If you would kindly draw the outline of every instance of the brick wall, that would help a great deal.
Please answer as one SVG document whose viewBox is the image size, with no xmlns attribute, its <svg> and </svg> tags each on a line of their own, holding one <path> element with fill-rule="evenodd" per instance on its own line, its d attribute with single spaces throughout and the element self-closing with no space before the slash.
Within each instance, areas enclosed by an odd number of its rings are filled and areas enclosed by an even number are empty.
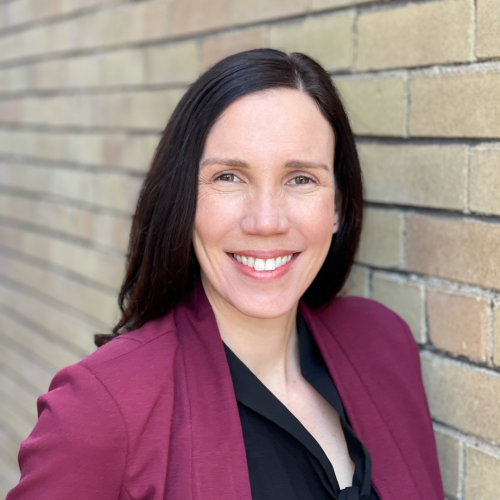
<svg viewBox="0 0 500 500">
<path fill-rule="evenodd" d="M 190 82 L 217 60 L 233 52 L 265 46 L 311 54 L 330 71 L 348 108 L 362 159 L 366 201 L 365 223 L 356 265 L 343 293 L 367 296 L 386 304 L 406 319 L 421 347 L 423 374 L 433 417 L 446 494 L 452 500 L 499 500 L 500 491 L 500 0 L 375 1 L 349 0 L 0 0 L 0 499 L 18 480 L 17 455 L 20 443 L 36 424 L 36 397 L 46 391 L 54 372 L 94 351 L 92 332 L 108 330 L 118 318 L 116 295 L 122 277 L 130 220 L 145 171 L 169 114 Z"/>
</svg>

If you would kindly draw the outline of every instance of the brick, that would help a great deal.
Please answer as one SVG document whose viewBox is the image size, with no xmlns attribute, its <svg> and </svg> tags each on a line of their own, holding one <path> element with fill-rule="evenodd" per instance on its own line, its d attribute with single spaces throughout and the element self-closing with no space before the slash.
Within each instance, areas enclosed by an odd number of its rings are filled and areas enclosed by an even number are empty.
<svg viewBox="0 0 500 500">
<path fill-rule="evenodd" d="M 354 296 L 369 297 L 369 272 L 368 268 L 354 264 L 346 282 L 340 291 L 338 295 L 341 296 Z"/>
<path fill-rule="evenodd" d="M 421 354 L 423 380 L 432 416 L 435 420 L 480 437 L 500 442 L 500 421 L 498 417 L 500 410 L 500 400 L 498 396 L 500 389 L 500 377 L 498 373 L 481 369 L 472 368 L 462 363 L 458 363 L 427 353 Z"/>
<path fill-rule="evenodd" d="M 468 154 L 466 146 L 447 146 L 401 145 L 387 145 L 362 143 L 358 147 L 364 178 L 366 200 L 377 202 L 452 209 L 466 209 L 466 201 Z"/>
<path fill-rule="evenodd" d="M 102 58 L 99 58 L 94 55 L 92 56 L 83 56 L 66 59 L 65 76 L 65 83 L 68 88 L 77 88 L 96 87 L 102 85 L 103 77 L 103 69 Z"/>
<path fill-rule="evenodd" d="M 24 91 L 29 89 L 31 85 L 29 70 L 25 65 L 21 67 L 16 67 L 2 70 L 0 73 L 0 87 L 3 93 Z"/>
<path fill-rule="evenodd" d="M 364 211 L 362 232 L 360 242 L 356 256 L 356 262 L 379 267 L 398 267 L 402 262 L 403 234 L 403 217 L 400 213 L 370 208 L 366 208 Z"/>
<path fill-rule="evenodd" d="M 22 410 L 29 414 L 33 414 L 33 407 L 37 396 L 33 390 L 28 389 L 22 385 L 15 379 L 0 370 L 0 389 L 1 393 L 17 403 Z"/>
<path fill-rule="evenodd" d="M 199 49 L 196 41 L 183 42 L 159 46 L 148 47 L 145 51 L 146 79 L 147 83 L 157 84 L 160 83 L 182 83 L 187 84 L 192 82 L 198 77 L 199 71 Z"/>
<path fill-rule="evenodd" d="M 43 90 L 63 88 L 65 85 L 65 63 L 61 60 L 50 60 L 48 61 L 44 61 L 33 64 L 31 68 L 31 77 L 33 88 Z"/>
<path fill-rule="evenodd" d="M 4 6 L 5 13 L 7 20 L 7 24 L 11 26 L 23 24 L 30 20 L 30 5 L 28 1 L 24 0 L 20 0 L 16 1 L 6 2 Z"/>
<path fill-rule="evenodd" d="M 60 13 L 61 1 L 59 0 L 45 0 L 42 2 L 30 0 L 29 4 L 30 10 L 30 20 L 39 20 L 48 18 L 56 16 Z"/>
<path fill-rule="evenodd" d="M 43 55 L 50 51 L 49 36 L 49 28 L 43 26 L 31 28 L 21 33 L 20 37 L 22 45 L 22 55 L 25 57 L 31 57 Z"/>
<path fill-rule="evenodd" d="M 308 6 L 308 0 L 254 0 L 251 2 L 244 0 L 233 0 L 230 2 L 231 8 L 231 20 L 233 24 L 238 24 L 248 22 L 252 22 L 268 20 L 306 13 Z"/>
<path fill-rule="evenodd" d="M 476 57 L 483 58 L 496 57 L 500 56 L 500 9 L 497 0 L 478 0 L 477 5 L 476 44 Z"/>
<path fill-rule="evenodd" d="M 408 215 L 406 227 L 406 266 L 407 270 L 493 288 L 500 288 L 500 269 L 498 265 L 500 244 L 500 226 L 494 224 L 460 219 L 414 215 Z"/>
<path fill-rule="evenodd" d="M 105 292 L 100 289 L 92 288 L 73 279 L 50 270 L 12 258 L 0 255 L 0 272 L 2 276 L 34 290 L 49 299 L 57 300 L 62 305 L 67 306 L 86 315 L 90 321 L 109 326 L 116 323 L 118 312 L 118 307 L 116 303 L 116 294 L 111 292 Z"/>
<path fill-rule="evenodd" d="M 354 14 L 346 15 L 327 15 L 319 17 L 307 18 L 298 22 L 290 22 L 270 25 L 268 38 L 270 47 L 287 52 L 303 52 L 319 62 L 327 70 L 346 69 L 352 67 L 353 57 L 353 30 Z"/>
<path fill-rule="evenodd" d="M 451 436 L 435 430 L 435 437 L 441 474 L 445 493 L 453 497 L 458 498 L 459 494 L 460 468 L 461 455 L 462 451 L 462 446 L 459 440 Z"/>
<path fill-rule="evenodd" d="M 497 500 L 500 489 L 500 457 L 489 454 L 468 445 L 466 449 L 466 468 L 464 500 Z"/>
<path fill-rule="evenodd" d="M 19 255 L 29 256 L 57 267 L 66 269 L 72 273 L 109 287 L 117 289 L 120 287 L 124 273 L 124 257 L 106 253 L 87 247 L 81 246 L 81 244 L 62 240 L 41 234 L 6 226 L 0 226 L 0 239 L 4 248 L 8 248 Z M 78 267 L 75 267 L 75 262 L 78 262 Z"/>
<path fill-rule="evenodd" d="M 500 137 L 500 121 L 498 117 L 500 113 L 500 72 L 485 72 L 483 73 L 454 73 L 432 77 L 417 78 L 410 80 L 410 89 L 411 99 L 410 106 L 409 127 L 410 135 L 416 136 L 449 137 Z"/>
<path fill-rule="evenodd" d="M 250 29 L 214 36 L 210 36 L 202 39 L 201 44 L 201 62 L 202 70 L 204 71 L 219 61 L 230 55 L 243 51 L 265 47 L 265 33 L 263 27 L 259 27 L 254 29 Z"/>
<path fill-rule="evenodd" d="M 140 85 L 146 83 L 145 66 L 145 58 L 142 50 L 122 50 L 108 53 L 103 56 L 103 85 L 109 86 Z"/>
<path fill-rule="evenodd" d="M 312 0 L 311 5 L 311 10 L 316 11 L 325 9 L 343 7 L 352 5 L 356 5 L 361 3 L 365 4 L 379 2 L 379 0 Z"/>
<path fill-rule="evenodd" d="M 407 98 L 406 81 L 401 78 L 387 78 L 368 78 L 358 79 L 354 78 L 342 79 L 336 79 L 334 83 L 341 95 L 350 120 L 351 126 L 355 134 L 360 135 L 393 136 L 404 136 L 406 132 L 406 116 Z"/>
<path fill-rule="evenodd" d="M 223 28 L 232 24 L 231 19 L 231 6 L 232 2 L 229 0 L 171 0 L 169 7 L 169 20 L 171 27 L 172 36 L 189 35 Z M 252 3 L 252 10 L 254 6 Z"/>
<path fill-rule="evenodd" d="M 171 21 L 171 7 L 172 1 L 164 0 L 154 0 L 126 7 L 127 24 L 129 28 L 128 32 L 126 36 L 126 41 L 133 43 L 161 39 L 166 37 L 173 33 L 173 25 Z"/>
<path fill-rule="evenodd" d="M 20 34 L 14 34 L 12 35 L 7 35 L 1 38 L 0 39 L 0 61 L 11 61 L 22 57 L 23 53 L 23 46 Z"/>
<path fill-rule="evenodd" d="M 81 22 L 82 24 L 81 18 L 77 18 L 50 24 L 47 28 L 47 54 L 54 54 L 72 51 L 78 49 L 82 35 L 85 35 L 80 28 Z"/>
<path fill-rule="evenodd" d="M 500 149 L 474 149 L 471 154 L 470 167 L 469 207 L 472 211 L 490 214 L 500 214 L 500 197 L 498 194 L 500 191 Z"/>
<path fill-rule="evenodd" d="M 360 70 L 419 66 L 468 61 L 473 60 L 474 20 L 474 4 L 472 0 L 445 0 L 434 2 L 411 4 L 391 9 L 383 9 L 361 13 L 358 22 L 358 53 L 356 67 Z"/>
<path fill-rule="evenodd" d="M 99 206 L 131 213 L 137 201 L 142 180 L 117 173 L 102 173 L 96 174 L 92 172 L 78 171 L 65 168 L 59 168 L 39 166 L 0 164 L 0 180 L 6 185 L 36 192 L 40 192 L 54 195 Z"/>
<path fill-rule="evenodd" d="M 500 304 L 496 304 L 494 311 L 494 315 L 493 319 L 494 325 L 494 363 L 500 367 Z"/>
<path fill-rule="evenodd" d="M 421 344 L 426 343 L 424 301 L 425 293 L 424 286 L 420 284 L 408 282 L 396 277 L 392 277 L 389 275 L 376 273 L 372 278 L 372 291 L 371 298 L 385 305 L 399 315 L 407 323 L 411 330 L 416 341 Z"/>
<path fill-rule="evenodd" d="M 24 414 L 25 418 L 22 418 L 10 402 L 5 398 L 0 397 L 0 418 L 6 429 L 13 439 L 18 439 L 19 441 L 26 439 L 31 432 L 36 422 L 36 418 L 32 418 L 32 422 L 28 423 L 26 420 L 28 420 Z M 0 461 L 0 466 L 4 465 Z"/>
<path fill-rule="evenodd" d="M 430 339 L 437 348 L 449 351 L 453 353 L 484 361 L 488 360 L 489 348 L 489 340 L 488 336 L 489 326 L 488 310 L 489 312 L 489 300 L 478 297 L 474 297 L 433 289 L 429 289 L 427 293 L 427 307 Z"/>
<path fill-rule="evenodd" d="M 101 325 L 86 321 L 71 315 L 67 310 L 48 303 L 38 296 L 32 296 L 20 290 L 0 284 L 0 303 L 15 312 L 16 316 L 36 326 L 38 330 L 46 332 L 46 338 L 50 345 L 56 345 L 54 358 L 50 358 L 50 346 L 47 350 L 45 358 L 41 350 L 45 344 L 43 342 L 31 344 L 29 339 L 40 334 L 27 327 L 22 331 L 15 327 L 13 332 L 9 337 L 13 345 L 19 346 L 31 356 L 38 364 L 51 372 L 56 367 L 62 367 L 65 362 L 69 363 L 78 358 L 82 358 L 96 349 L 93 339 L 93 334 Z M 22 332 L 27 332 L 25 336 Z"/>
</svg>

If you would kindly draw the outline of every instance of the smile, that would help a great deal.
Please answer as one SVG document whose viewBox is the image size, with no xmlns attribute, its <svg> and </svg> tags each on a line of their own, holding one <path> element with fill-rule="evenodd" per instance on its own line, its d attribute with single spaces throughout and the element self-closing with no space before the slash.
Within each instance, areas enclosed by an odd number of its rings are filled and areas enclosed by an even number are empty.
<svg viewBox="0 0 500 500">
<path fill-rule="evenodd" d="M 252 268 L 256 271 L 272 271 L 281 266 L 284 265 L 290 261 L 293 255 L 293 254 L 286 255 L 277 257 L 278 258 L 263 259 L 238 255 L 233 253 L 233 257 L 239 262 L 247 266 Z"/>
</svg>

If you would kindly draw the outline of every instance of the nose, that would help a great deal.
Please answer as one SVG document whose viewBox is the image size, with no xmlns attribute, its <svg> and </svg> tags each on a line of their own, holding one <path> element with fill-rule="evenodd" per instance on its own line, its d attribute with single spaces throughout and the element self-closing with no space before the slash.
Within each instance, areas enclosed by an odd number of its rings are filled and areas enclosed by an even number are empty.
<svg viewBox="0 0 500 500">
<path fill-rule="evenodd" d="M 267 236 L 284 233 L 288 231 L 289 227 L 289 222 L 284 205 L 284 201 L 276 190 L 270 188 L 266 188 L 254 193 L 247 203 L 246 212 L 241 222 L 241 228 L 243 232 L 256 235 Z"/>
</svg>

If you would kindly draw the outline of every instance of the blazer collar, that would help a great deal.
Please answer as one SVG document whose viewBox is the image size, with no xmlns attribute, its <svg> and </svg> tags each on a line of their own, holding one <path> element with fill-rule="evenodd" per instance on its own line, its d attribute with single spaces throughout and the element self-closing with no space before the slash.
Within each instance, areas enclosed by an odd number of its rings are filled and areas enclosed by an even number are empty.
<svg viewBox="0 0 500 500">
<path fill-rule="evenodd" d="M 204 291 L 201 280 L 197 280 L 193 290 L 173 312 L 180 345 L 189 395 L 191 413 L 193 500 L 252 500 L 244 443 L 238 409 L 230 372 L 222 340 L 212 308 Z M 357 371 L 336 339 L 331 325 L 336 323 L 333 314 L 327 327 L 301 300 L 299 307 L 316 342 L 338 391 L 348 418 L 355 432 L 371 454 L 372 460 L 372 482 L 381 500 L 399 500 L 403 494 L 406 500 L 420 500 L 410 473 L 389 429 Z"/>
</svg>

